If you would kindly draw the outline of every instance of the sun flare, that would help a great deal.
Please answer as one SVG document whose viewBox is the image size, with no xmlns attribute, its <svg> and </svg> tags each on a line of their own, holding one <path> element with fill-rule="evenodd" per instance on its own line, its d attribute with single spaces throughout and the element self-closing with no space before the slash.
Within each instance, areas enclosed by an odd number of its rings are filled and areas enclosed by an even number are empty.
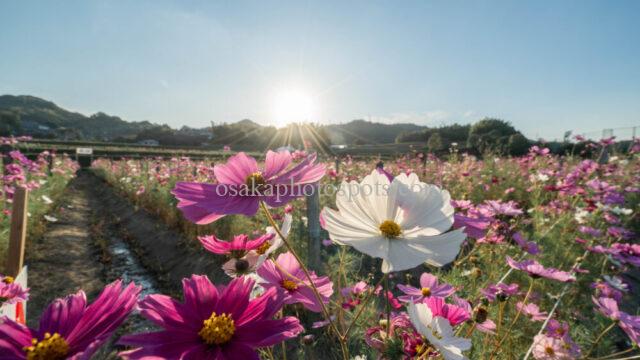
<svg viewBox="0 0 640 360">
<path fill-rule="evenodd" d="M 313 97 L 301 90 L 287 90 L 276 93 L 273 100 L 273 115 L 275 124 L 279 126 L 283 126 L 293 122 L 306 122 L 314 120 L 316 113 L 315 103 Z"/>
</svg>

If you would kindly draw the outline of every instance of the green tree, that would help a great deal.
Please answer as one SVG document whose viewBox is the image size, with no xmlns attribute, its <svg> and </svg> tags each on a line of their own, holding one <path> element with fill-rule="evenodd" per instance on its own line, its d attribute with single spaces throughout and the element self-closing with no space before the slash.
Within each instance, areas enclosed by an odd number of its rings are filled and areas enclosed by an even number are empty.
<svg viewBox="0 0 640 360">
<path fill-rule="evenodd" d="M 429 151 L 434 153 L 439 151 L 443 149 L 445 145 L 441 135 L 438 132 L 434 132 L 429 138 L 427 142 L 427 147 Z"/>
<path fill-rule="evenodd" d="M 510 136 L 508 141 L 507 150 L 508 154 L 514 156 L 519 156 L 523 155 L 527 153 L 530 146 L 530 142 L 525 136 L 518 132 L 518 133 L 514 134 Z"/>
<path fill-rule="evenodd" d="M 15 135 L 20 134 L 22 130 L 20 117 L 17 113 L 9 111 L 0 111 L 0 136 L 4 136 Z"/>
<path fill-rule="evenodd" d="M 491 118 L 485 118 L 476 123 L 471 126 L 467 140 L 467 146 L 471 148 L 475 148 L 478 152 L 483 153 L 493 151 L 493 152 L 504 153 L 507 147 L 510 136 L 516 134 L 517 132 L 513 126 L 508 122 L 499 119 Z"/>
</svg>

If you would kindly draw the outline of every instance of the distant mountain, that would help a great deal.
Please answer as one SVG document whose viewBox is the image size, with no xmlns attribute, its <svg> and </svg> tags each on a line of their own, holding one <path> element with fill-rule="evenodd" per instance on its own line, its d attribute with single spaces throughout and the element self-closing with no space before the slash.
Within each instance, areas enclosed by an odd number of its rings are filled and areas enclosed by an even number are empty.
<svg viewBox="0 0 640 360">
<path fill-rule="evenodd" d="M 400 134 L 421 131 L 427 129 L 427 127 L 409 123 L 387 124 L 366 121 L 364 120 L 354 120 L 347 123 L 330 125 L 325 126 L 325 130 L 333 144 L 366 144 L 393 143 Z"/>
<path fill-rule="evenodd" d="M 4 120 L 13 117 L 14 127 L 12 133 L 26 134 L 38 137 L 43 137 L 69 139 L 81 139 L 110 140 L 120 137 L 134 137 L 142 131 L 158 126 L 147 121 L 137 122 L 128 122 L 118 117 L 99 112 L 89 116 L 67 110 L 59 107 L 54 103 L 37 97 L 24 95 L 19 96 L 3 95 L 0 99 L 0 112 Z"/>
<path fill-rule="evenodd" d="M 236 143 L 249 148 L 260 145 L 267 145 L 275 139 L 279 143 L 299 143 L 306 138 L 303 133 L 301 139 L 299 129 L 306 129 L 297 125 L 281 129 L 261 125 L 251 120 L 246 119 L 233 123 L 218 124 L 213 127 L 213 132 L 211 127 L 196 129 L 184 127 L 176 131 L 165 125 L 154 124 L 147 121 L 137 122 L 130 122 L 118 117 L 99 112 L 89 116 L 61 108 L 54 103 L 37 97 L 25 95 L 16 96 L 3 94 L 0 98 L 0 116 L 4 125 L 0 126 L 0 135 L 29 135 L 42 138 L 53 138 L 69 140 L 136 141 L 151 139 L 157 140 L 162 144 L 177 145 L 175 144 L 196 145 L 209 141 L 214 144 Z M 311 142 L 314 137 L 320 137 L 325 145 L 334 144 L 370 144 L 393 143 L 400 134 L 422 132 L 426 127 L 413 124 L 386 124 L 357 120 L 346 123 L 323 126 L 314 126 L 314 136 L 309 136 Z M 213 139 L 207 137 L 213 133 Z"/>
</svg>

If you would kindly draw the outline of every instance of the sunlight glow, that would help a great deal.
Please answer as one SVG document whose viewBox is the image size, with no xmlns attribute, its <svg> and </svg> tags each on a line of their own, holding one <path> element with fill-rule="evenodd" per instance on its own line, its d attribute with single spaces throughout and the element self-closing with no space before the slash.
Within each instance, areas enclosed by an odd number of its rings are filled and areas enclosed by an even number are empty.
<svg viewBox="0 0 640 360">
<path fill-rule="evenodd" d="M 314 100 L 310 95 L 303 91 L 299 90 L 287 90 L 276 93 L 273 102 L 273 115 L 276 126 L 284 126 L 293 122 L 306 122 L 313 121 L 316 116 L 316 110 Z"/>
</svg>

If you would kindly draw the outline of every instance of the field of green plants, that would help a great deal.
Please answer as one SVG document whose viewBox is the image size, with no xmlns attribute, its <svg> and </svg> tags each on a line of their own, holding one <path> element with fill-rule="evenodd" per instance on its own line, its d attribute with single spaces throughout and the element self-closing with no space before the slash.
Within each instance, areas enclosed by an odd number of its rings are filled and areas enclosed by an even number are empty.
<svg viewBox="0 0 640 360">
<path fill-rule="evenodd" d="M 233 312 L 220 305 L 198 304 L 208 309 L 199 321 L 181 313 L 183 307 L 211 290 L 209 280 L 197 277 L 184 281 L 184 303 L 173 301 L 171 306 L 152 296 L 142 301 L 143 314 L 165 329 L 158 333 L 129 335 L 121 343 L 134 348 L 122 356 L 133 359 L 161 354 L 171 342 L 167 337 L 182 328 L 200 328 L 187 340 L 172 345 L 176 357 L 197 354 L 233 358 L 233 350 L 252 358 L 254 349 L 261 358 L 316 358 L 517 359 L 617 359 L 637 354 L 640 327 L 637 267 L 640 263 L 640 247 L 637 243 L 640 166 L 636 144 L 628 154 L 610 154 L 607 162 L 575 157 L 555 157 L 542 147 L 532 147 L 526 156 L 514 158 L 486 156 L 482 159 L 452 151 L 446 160 L 414 152 L 393 161 L 343 159 L 338 166 L 332 159 L 324 164 L 308 153 L 269 153 L 257 162 L 241 152 L 222 162 L 192 161 L 188 158 L 132 160 L 95 160 L 93 170 L 139 206 L 185 233 L 193 242 L 186 246 L 203 247 L 224 259 L 222 269 L 232 282 L 214 298 L 251 296 L 250 306 L 260 306 L 271 325 L 257 324 L 254 336 L 244 334 Z M 285 180 L 302 185 L 319 183 L 321 211 L 321 250 L 317 254 L 310 247 L 309 229 L 314 222 L 302 192 L 277 202 L 272 193 L 260 193 L 270 185 L 285 186 Z M 220 195 L 220 188 L 236 184 L 249 193 Z M 272 297 L 277 309 L 264 310 L 264 296 Z M 367 193 L 368 186 L 386 189 L 383 193 Z M 320 266 L 309 266 L 318 256 Z M 198 339 L 208 346 L 197 346 Z"/>
</svg>

